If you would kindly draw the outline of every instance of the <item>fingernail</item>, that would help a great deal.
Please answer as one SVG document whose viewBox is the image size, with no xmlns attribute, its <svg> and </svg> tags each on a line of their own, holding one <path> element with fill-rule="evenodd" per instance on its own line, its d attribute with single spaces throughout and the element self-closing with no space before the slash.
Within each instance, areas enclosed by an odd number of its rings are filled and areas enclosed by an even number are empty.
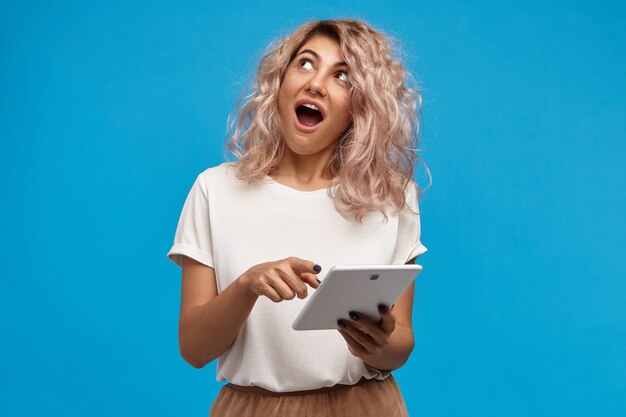
<svg viewBox="0 0 626 417">
<path fill-rule="evenodd" d="M 386 305 L 382 304 L 381 304 L 379 305 L 378 306 L 378 310 L 382 313 L 386 313 L 388 311 L 388 307 Z"/>
<path fill-rule="evenodd" d="M 315 266 L 314 264 L 314 268 L 313 266 L 314 271 L 319 272 L 322 270 L 321 266 L 320 266 L 316 264 Z"/>
<path fill-rule="evenodd" d="M 395 306 L 395 304 L 392 304 L 391 308 L 389 309 L 393 310 Z"/>
<path fill-rule="evenodd" d="M 345 322 L 343 320 L 339 319 L 337 322 L 338 326 L 341 328 L 345 328 L 346 326 Z"/>
<path fill-rule="evenodd" d="M 321 284 L 321 281 L 320 280 L 316 278 L 317 283 L 320 284 Z"/>
<path fill-rule="evenodd" d="M 353 311 L 349 312 L 349 314 L 352 320 L 359 320 L 360 316 L 359 314 Z"/>
</svg>

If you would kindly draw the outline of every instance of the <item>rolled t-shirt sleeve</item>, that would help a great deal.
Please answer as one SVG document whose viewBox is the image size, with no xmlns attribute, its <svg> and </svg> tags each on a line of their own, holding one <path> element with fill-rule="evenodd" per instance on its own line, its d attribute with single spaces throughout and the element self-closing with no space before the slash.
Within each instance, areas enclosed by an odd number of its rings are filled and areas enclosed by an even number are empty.
<svg viewBox="0 0 626 417">
<path fill-rule="evenodd" d="M 214 268 L 213 248 L 211 240 L 211 235 L 209 209 L 209 202 L 207 189 L 201 173 L 196 179 L 186 199 L 180 216 L 175 234 L 173 245 L 166 256 L 178 265 L 182 267 L 183 255 L 191 258 L 201 263 Z"/>
<path fill-rule="evenodd" d="M 407 200 L 407 204 L 413 212 L 409 211 L 406 207 L 399 213 L 398 236 L 392 264 L 405 264 L 409 261 L 417 256 L 422 254 L 428 250 L 421 242 L 421 231 L 419 209 L 417 198 L 417 193 L 416 184 L 412 182 L 408 187 L 406 196 Z"/>
</svg>

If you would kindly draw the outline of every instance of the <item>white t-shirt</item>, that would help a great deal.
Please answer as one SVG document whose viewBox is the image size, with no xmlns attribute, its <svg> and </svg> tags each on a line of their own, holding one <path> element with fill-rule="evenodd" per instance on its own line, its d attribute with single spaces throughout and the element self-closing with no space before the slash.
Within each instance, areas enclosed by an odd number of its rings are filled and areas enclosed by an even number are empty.
<svg viewBox="0 0 626 417">
<path fill-rule="evenodd" d="M 174 244 L 166 256 L 182 267 L 182 254 L 215 269 L 219 293 L 252 266 L 293 256 L 319 264 L 323 269 L 317 276 L 322 281 L 332 265 L 403 264 L 428 250 L 420 242 L 420 218 L 406 210 L 395 216 L 389 213 L 387 224 L 381 212 L 370 212 L 360 224 L 342 217 L 336 210 L 327 190 L 301 191 L 276 182 L 268 175 L 260 185 L 250 185 L 235 176 L 234 162 L 227 162 L 199 173 L 186 199 L 175 234 Z M 297 298 L 276 303 L 265 297 L 259 297 L 233 345 L 218 358 L 217 381 L 226 380 L 238 385 L 257 386 L 276 392 L 308 390 L 340 384 L 355 384 L 361 377 L 383 379 L 389 375 L 369 367 L 349 352 L 346 342 L 337 330 L 294 331 L 291 324 L 307 300 Z M 409 205 L 417 212 L 415 183 L 407 191 Z"/>
</svg>

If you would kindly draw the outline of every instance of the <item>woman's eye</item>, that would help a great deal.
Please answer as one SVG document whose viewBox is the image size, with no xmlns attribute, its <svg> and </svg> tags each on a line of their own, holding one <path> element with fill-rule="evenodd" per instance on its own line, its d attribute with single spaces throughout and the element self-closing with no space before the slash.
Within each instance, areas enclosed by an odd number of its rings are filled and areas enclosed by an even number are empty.
<svg viewBox="0 0 626 417">
<path fill-rule="evenodd" d="M 349 80 L 348 73 L 344 71 L 341 71 L 337 73 L 338 78 L 342 81 L 348 82 Z"/>
<path fill-rule="evenodd" d="M 302 64 L 309 62 L 307 63 L 312 64 L 310 63 L 312 62 L 307 59 L 301 59 L 299 64 L 297 64 L 301 67 L 299 68 L 302 68 Z"/>
<path fill-rule="evenodd" d="M 314 69 L 314 67 L 312 61 L 308 59 L 304 58 L 299 61 L 298 62 L 298 67 L 309 71 Z M 349 82 L 349 77 L 347 72 L 345 71 L 340 71 L 336 73 L 336 77 L 342 81 L 343 82 Z"/>
</svg>

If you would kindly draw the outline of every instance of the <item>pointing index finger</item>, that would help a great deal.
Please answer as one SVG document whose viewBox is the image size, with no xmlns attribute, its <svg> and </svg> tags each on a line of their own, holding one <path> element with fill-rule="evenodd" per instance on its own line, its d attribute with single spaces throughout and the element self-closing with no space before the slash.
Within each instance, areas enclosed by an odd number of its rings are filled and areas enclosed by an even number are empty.
<svg viewBox="0 0 626 417">
<path fill-rule="evenodd" d="M 288 257 L 287 260 L 293 270 L 296 274 L 307 273 L 317 274 L 322 270 L 321 266 L 311 261 L 306 260 L 296 257 Z"/>
</svg>

